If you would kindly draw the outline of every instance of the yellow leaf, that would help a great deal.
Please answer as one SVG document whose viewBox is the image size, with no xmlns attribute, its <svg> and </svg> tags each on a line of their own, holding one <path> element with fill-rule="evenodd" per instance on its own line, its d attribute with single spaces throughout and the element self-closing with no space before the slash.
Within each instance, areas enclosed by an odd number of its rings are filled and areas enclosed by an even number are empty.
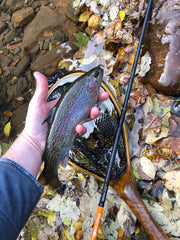
<svg viewBox="0 0 180 240">
<path fill-rule="evenodd" d="M 85 58 L 81 60 L 77 61 L 80 63 L 84 65 L 87 65 L 91 63 L 97 59 L 97 56 L 96 55 L 92 55 L 88 58 Z"/>
<path fill-rule="evenodd" d="M 86 11 L 84 12 L 80 15 L 79 20 L 80 22 L 84 22 L 88 21 L 89 15 L 89 11 Z"/>
<path fill-rule="evenodd" d="M 122 228 L 121 227 L 118 233 L 118 239 L 123 239 L 124 233 Z"/>
<path fill-rule="evenodd" d="M 54 227 L 55 226 L 56 214 L 55 212 L 49 212 L 49 214 L 47 216 L 47 221 L 50 226 Z"/>
<path fill-rule="evenodd" d="M 5 125 L 4 129 L 4 133 L 7 138 L 10 134 L 11 126 L 11 122 L 9 122 Z"/>
<path fill-rule="evenodd" d="M 147 135 L 145 142 L 148 144 L 152 144 L 159 140 L 168 136 L 168 128 L 164 127 L 160 127 L 158 128 L 154 128 L 150 129 L 150 130 Z"/>
<path fill-rule="evenodd" d="M 124 10 L 121 10 L 119 14 L 121 21 L 123 21 L 125 17 L 125 15 L 126 15 Z"/>
<path fill-rule="evenodd" d="M 74 223 L 73 227 L 76 229 L 82 229 L 82 222 L 77 221 L 77 222 Z"/>
</svg>

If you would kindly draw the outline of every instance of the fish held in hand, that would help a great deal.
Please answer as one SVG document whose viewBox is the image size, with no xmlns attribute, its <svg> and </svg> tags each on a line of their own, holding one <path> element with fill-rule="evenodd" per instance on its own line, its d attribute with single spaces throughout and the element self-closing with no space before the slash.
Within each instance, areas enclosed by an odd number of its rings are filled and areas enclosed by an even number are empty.
<svg viewBox="0 0 180 240">
<path fill-rule="evenodd" d="M 56 105 L 55 110 L 53 114 L 51 123 L 49 129 L 45 150 L 43 156 L 44 168 L 38 180 L 43 185 L 49 185 L 56 190 L 60 185 L 58 178 L 58 170 L 59 163 L 63 161 L 67 163 L 69 151 L 73 145 L 75 138 L 77 134 L 75 130 L 76 125 L 85 121 L 89 118 L 90 111 L 92 107 L 96 104 L 98 97 L 103 76 L 104 71 L 102 66 L 98 66 L 86 73 L 81 76 L 71 84 L 68 89 L 64 92 Z"/>
</svg>

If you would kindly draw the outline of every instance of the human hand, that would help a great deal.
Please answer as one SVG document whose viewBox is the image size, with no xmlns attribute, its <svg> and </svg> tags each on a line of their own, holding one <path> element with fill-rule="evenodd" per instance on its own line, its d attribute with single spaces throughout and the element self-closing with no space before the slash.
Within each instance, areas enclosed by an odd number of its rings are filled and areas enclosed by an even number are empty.
<svg viewBox="0 0 180 240">
<path fill-rule="evenodd" d="M 46 122 L 42 124 L 47 117 L 48 113 L 49 113 L 50 109 L 54 107 L 58 100 L 58 99 L 54 100 L 50 102 L 46 102 L 46 100 L 48 93 L 48 84 L 46 79 L 45 76 L 38 72 L 34 72 L 34 76 L 36 80 L 36 89 L 32 99 L 31 99 L 27 113 L 25 127 L 23 132 L 25 137 L 26 136 L 26 134 L 30 141 L 33 141 L 33 145 L 35 145 L 39 150 L 39 151 L 43 153 L 45 146 L 48 129 L 48 125 Z M 99 114 L 99 110 L 95 105 L 91 110 L 90 115 L 90 119 L 92 119 L 96 118 Z M 76 131 L 79 135 L 83 135 L 86 131 L 86 129 L 83 125 L 79 124 L 78 123 L 75 129 Z M 98 97 L 98 101 L 102 101 L 107 99 L 108 97 L 108 93 L 106 92 L 101 92 Z"/>
</svg>

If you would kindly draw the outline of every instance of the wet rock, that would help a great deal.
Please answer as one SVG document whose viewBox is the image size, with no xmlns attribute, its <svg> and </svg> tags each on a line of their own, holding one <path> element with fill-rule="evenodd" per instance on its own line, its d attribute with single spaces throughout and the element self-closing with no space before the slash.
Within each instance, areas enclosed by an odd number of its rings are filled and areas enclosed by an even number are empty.
<svg viewBox="0 0 180 240">
<path fill-rule="evenodd" d="M 67 42 L 62 44 L 61 45 L 56 47 L 49 51 L 45 54 L 41 56 L 40 56 L 35 60 L 31 66 L 31 70 L 34 71 L 40 71 L 40 72 L 45 74 L 46 75 L 51 75 L 57 71 L 57 66 L 61 59 L 68 58 L 74 55 L 78 48 L 72 43 L 74 42 Z"/>
<path fill-rule="evenodd" d="M 66 14 L 73 22 L 77 23 L 79 20 L 79 15 L 77 15 L 73 12 L 75 12 L 73 7 L 71 2 L 67 7 L 66 10 Z"/>
<path fill-rule="evenodd" d="M 149 34 L 146 35 L 147 38 L 145 39 L 152 59 L 151 69 L 145 78 L 145 82 L 151 84 L 157 90 L 168 95 L 177 96 L 180 94 L 180 40 L 179 30 L 180 22 L 180 15 L 178 11 L 179 7 L 179 0 L 171 0 L 159 1 L 155 0 L 154 3 L 154 7 L 152 15 L 152 22 L 149 27 Z"/>
<path fill-rule="evenodd" d="M 24 104 L 13 111 L 13 115 L 11 121 L 11 135 L 12 137 L 16 137 L 23 129 L 25 124 L 25 119 L 27 111 L 28 106 L 28 102 L 27 104 Z"/>
<path fill-rule="evenodd" d="M 14 37 L 16 36 L 16 32 L 15 29 L 13 29 L 9 31 L 7 35 L 6 34 L 4 41 L 6 42 L 4 43 L 8 43 L 12 41 L 13 41 Z"/>
<path fill-rule="evenodd" d="M 0 20 L 0 33 L 2 33 L 6 27 L 6 23 Z"/>
<path fill-rule="evenodd" d="M 29 66 L 30 62 L 30 58 L 29 55 L 25 55 L 20 61 L 14 69 L 14 75 L 18 77 L 19 76 L 24 73 Z"/>
<path fill-rule="evenodd" d="M 46 31 L 47 31 L 51 32 L 60 27 L 61 27 L 62 23 L 62 21 L 61 17 L 59 13 L 53 10 L 49 7 L 45 6 L 43 6 L 32 21 L 28 24 L 26 28 L 25 28 L 23 41 L 22 46 L 23 47 L 29 49 L 31 49 L 37 42 L 44 33 Z"/>
<path fill-rule="evenodd" d="M 23 3 L 23 1 L 21 0 L 7 0 L 6 3 L 6 5 L 10 8 L 14 10 L 21 7 Z"/>
<path fill-rule="evenodd" d="M 42 5 L 43 4 L 39 1 L 34 1 L 31 6 L 32 6 L 35 11 L 36 9 L 41 7 Z"/>
<path fill-rule="evenodd" d="M 3 106 L 6 101 L 6 91 L 5 87 L 3 87 L 0 92 L 0 107 L 2 104 Z"/>
<path fill-rule="evenodd" d="M 0 48 L 2 51 L 3 45 L 4 45 L 2 40 L 0 40 Z"/>
<path fill-rule="evenodd" d="M 4 57 L 0 58 L 0 64 L 2 68 L 3 68 L 7 66 L 9 66 L 12 61 L 12 59 L 11 58 L 7 56 L 2 56 Z"/>
<path fill-rule="evenodd" d="M 28 82 L 26 78 L 27 77 L 21 77 L 18 79 L 18 83 L 17 85 L 18 89 L 20 89 L 22 93 L 25 89 L 26 91 L 26 89 L 28 86 Z"/>
<path fill-rule="evenodd" d="M 56 31 L 53 36 L 55 42 L 61 41 L 60 42 L 62 43 L 68 40 L 66 35 L 61 31 Z"/>
<path fill-rule="evenodd" d="M 26 8 L 25 8 L 15 12 L 12 16 L 12 22 L 15 28 L 17 27 L 21 27 L 23 26 L 32 20 L 34 16 L 34 11 L 32 7 L 28 7 Z"/>
<path fill-rule="evenodd" d="M 15 95 L 16 97 L 17 87 L 16 85 L 10 85 L 7 89 L 7 93 L 8 99 L 7 97 L 7 102 L 10 102 L 14 97 Z"/>
<path fill-rule="evenodd" d="M 43 48 L 44 50 L 48 50 L 49 48 L 50 39 L 49 38 L 45 39 L 45 40 L 43 44 Z"/>
</svg>

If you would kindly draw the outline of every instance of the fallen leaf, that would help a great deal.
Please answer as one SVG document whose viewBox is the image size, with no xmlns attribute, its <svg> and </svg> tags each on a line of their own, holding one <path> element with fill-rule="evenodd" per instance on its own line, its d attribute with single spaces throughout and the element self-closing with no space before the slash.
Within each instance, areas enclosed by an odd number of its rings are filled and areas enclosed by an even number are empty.
<svg viewBox="0 0 180 240">
<path fill-rule="evenodd" d="M 88 26 L 91 28 L 96 28 L 99 24 L 99 22 L 101 18 L 98 14 L 95 14 L 91 15 L 91 16 L 88 20 Z"/>
<path fill-rule="evenodd" d="M 4 110 L 4 115 L 8 117 L 12 117 L 13 113 L 11 111 L 7 110 L 5 112 Z"/>
<path fill-rule="evenodd" d="M 76 229 L 82 229 L 82 221 L 77 220 L 79 221 L 75 222 L 76 223 L 72 226 Z"/>
<path fill-rule="evenodd" d="M 87 35 L 81 32 L 77 33 L 75 33 L 75 37 L 77 41 L 75 44 L 76 46 L 80 48 L 80 47 L 85 46 L 88 44 L 89 39 Z"/>
<path fill-rule="evenodd" d="M 167 112 L 162 118 L 162 125 L 165 127 L 169 127 L 169 118 L 171 117 L 171 113 L 169 112 Z"/>
<path fill-rule="evenodd" d="M 7 122 L 4 128 L 4 133 L 7 138 L 10 134 L 11 128 L 11 123 L 9 120 L 8 124 Z"/>
<path fill-rule="evenodd" d="M 147 114 L 148 113 L 152 111 L 153 107 L 153 102 L 151 97 L 148 97 L 144 105 L 143 106 L 144 115 L 146 116 Z"/>
<path fill-rule="evenodd" d="M 174 171 L 170 171 L 166 173 L 165 174 L 163 177 L 165 187 L 170 191 L 172 191 L 176 193 L 180 192 L 180 170 L 172 170 Z"/>
<path fill-rule="evenodd" d="M 97 59 L 97 56 L 95 55 L 93 55 L 88 58 L 80 59 L 78 62 L 84 65 L 87 65 L 91 63 Z"/>
<path fill-rule="evenodd" d="M 1 149 L 2 149 L 1 153 L 2 155 L 9 149 L 10 145 L 10 144 L 5 143 L 1 143 Z"/>
<path fill-rule="evenodd" d="M 150 130 L 147 135 L 145 142 L 145 143 L 150 144 L 152 144 L 163 138 L 167 137 L 168 135 L 168 130 L 169 132 L 168 128 L 164 127 L 158 127 L 160 128 L 155 128 Z"/>
<path fill-rule="evenodd" d="M 17 108 L 21 106 L 24 102 L 24 98 L 23 100 L 18 101 L 15 107 Z"/>
<path fill-rule="evenodd" d="M 153 111 L 158 114 L 158 115 L 162 117 L 163 116 L 168 112 L 170 112 L 171 108 L 171 106 L 166 107 L 162 106 L 157 98 L 154 98 L 153 101 Z"/>
<path fill-rule="evenodd" d="M 124 10 L 121 10 L 119 13 L 119 14 L 121 21 L 123 21 L 126 15 Z"/>
<path fill-rule="evenodd" d="M 81 229 L 77 229 L 76 232 L 75 236 L 76 234 L 76 240 L 81 240 L 83 235 L 83 231 Z"/>
<path fill-rule="evenodd" d="M 89 12 L 87 9 L 85 12 L 81 13 L 80 18 L 79 16 L 79 21 L 82 22 L 87 22 L 89 17 Z"/>
<path fill-rule="evenodd" d="M 142 157 L 140 161 L 141 161 L 141 164 L 142 170 L 149 178 L 153 180 L 155 177 L 156 172 L 156 168 L 152 161 L 145 157 Z"/>
</svg>

